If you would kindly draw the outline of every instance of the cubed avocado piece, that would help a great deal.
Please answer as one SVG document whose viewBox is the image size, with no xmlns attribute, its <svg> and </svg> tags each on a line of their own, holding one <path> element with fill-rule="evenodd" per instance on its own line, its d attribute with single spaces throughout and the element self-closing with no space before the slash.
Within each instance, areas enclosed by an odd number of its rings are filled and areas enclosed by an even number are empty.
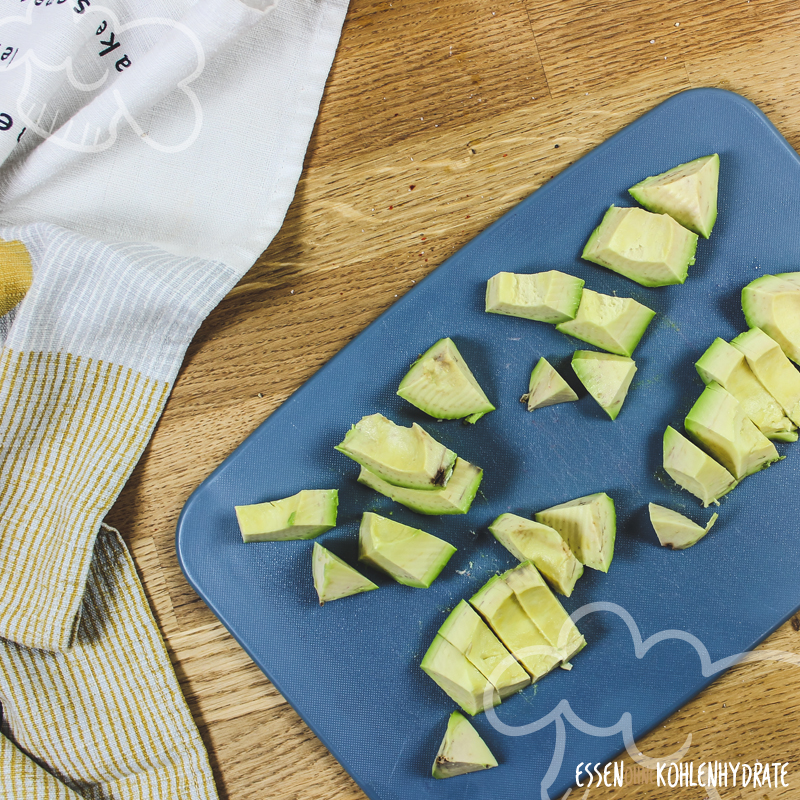
<svg viewBox="0 0 800 800">
<path fill-rule="evenodd" d="M 700 499 L 705 508 L 712 503 L 718 503 L 718 499 L 725 495 L 737 485 L 737 481 L 731 473 L 706 453 L 672 427 L 668 425 L 663 438 L 663 465 L 665 470 L 676 483 Z"/>
<path fill-rule="evenodd" d="M 794 424 L 800 425 L 800 374 L 791 363 L 778 343 L 763 331 L 758 328 L 753 328 L 733 339 L 731 344 L 744 354 L 751 369 L 760 382 L 777 401 Z"/>
<path fill-rule="evenodd" d="M 580 279 L 557 270 L 552 270 L 533 274 L 516 274 L 502 271 L 491 278 L 487 283 L 485 308 L 487 312 L 502 314 L 555 324 L 573 319 L 579 305 L 584 282 Z"/>
<path fill-rule="evenodd" d="M 661 214 L 667 214 L 688 229 L 708 239 L 717 217 L 718 184 L 720 160 L 716 153 L 679 165 L 663 173 L 647 178 L 628 189 L 635 200 L 650 211 Z"/>
<path fill-rule="evenodd" d="M 372 512 L 364 512 L 359 531 L 359 560 L 385 572 L 403 585 L 418 588 L 428 588 L 436 578 L 457 549 L 449 543 L 424 531 L 386 518 Z"/>
<path fill-rule="evenodd" d="M 694 545 L 708 533 L 718 518 L 718 514 L 714 513 L 704 528 L 685 516 L 666 507 L 650 502 L 648 508 L 651 522 L 661 545 L 676 550 L 686 549 Z"/>
<path fill-rule="evenodd" d="M 572 366 L 575 373 L 589 393 L 613 421 L 618 416 L 637 368 L 634 361 L 629 357 L 591 351 L 577 350 L 572 357 Z"/>
<path fill-rule="evenodd" d="M 688 273 L 688 267 L 694 263 L 698 237 L 666 214 L 655 214 L 639 208 L 620 208 L 612 205 L 605 214 L 600 224 L 591 235 L 582 253 L 583 258 L 614 271 L 646 287 L 655 287 L 684 283 Z"/>
<path fill-rule="evenodd" d="M 481 615 L 497 636 L 531 676 L 533 682 L 537 681 L 557 666 L 563 660 L 561 652 L 549 642 L 547 638 L 528 615 L 513 592 L 500 576 L 496 575 L 492 578 L 470 599 L 470 603 Z"/>
<path fill-rule="evenodd" d="M 528 393 L 522 396 L 521 401 L 526 402 L 528 411 L 532 411 L 539 408 L 566 402 L 578 401 L 578 396 L 562 377 L 545 358 L 541 357 L 533 369 L 530 377 Z"/>
<path fill-rule="evenodd" d="M 498 762 L 476 730 L 467 719 L 456 710 L 450 716 L 446 732 L 438 751 L 432 769 L 432 778 L 443 779 L 499 766 Z"/>
<path fill-rule="evenodd" d="M 446 486 L 432 490 L 417 490 L 398 487 L 383 480 L 362 466 L 357 481 L 363 484 L 418 513 L 428 515 L 450 515 L 467 513 L 475 497 L 484 474 L 482 469 L 458 457 L 452 474 Z"/>
<path fill-rule="evenodd" d="M 451 338 L 445 338 L 438 341 L 416 360 L 400 383 L 397 394 L 427 414 L 437 419 L 465 419 L 472 424 L 487 413 L 496 409 L 489 400 L 458 350 Z"/>
<path fill-rule="evenodd" d="M 235 506 L 235 510 L 242 537 L 244 542 L 277 541 L 300 539 L 311 539 L 333 528 L 336 524 L 338 504 L 338 490 L 303 490 L 292 496 L 278 500 L 249 505 Z"/>
<path fill-rule="evenodd" d="M 465 600 L 461 600 L 453 610 L 439 629 L 438 634 L 464 654 L 468 661 L 494 685 L 502 699 L 518 692 L 530 684 L 531 680 L 529 676 L 490 629 L 481 617 Z"/>
<path fill-rule="evenodd" d="M 630 357 L 643 335 L 655 312 L 631 298 L 621 298 L 599 293 L 584 288 L 580 305 L 575 319 L 556 326 L 557 330 L 612 353 Z"/>
<path fill-rule="evenodd" d="M 605 493 L 596 493 L 566 502 L 541 511 L 535 514 L 536 521 L 553 528 L 562 536 L 578 560 L 586 566 L 607 573 L 613 558 L 616 530 L 616 513 L 613 499 Z"/>
<path fill-rule="evenodd" d="M 415 423 L 409 428 L 399 426 L 379 413 L 364 417 L 348 431 L 344 439 L 335 449 L 357 462 L 388 483 L 403 488 L 429 491 L 446 485 L 452 473 L 457 456 Z"/>
<path fill-rule="evenodd" d="M 788 358 L 800 365 L 800 273 L 784 273 L 773 275 L 765 275 L 753 281 L 742 289 L 742 307 L 747 324 L 752 328 L 758 328 L 776 341 Z"/>
<path fill-rule="evenodd" d="M 744 412 L 768 439 L 783 441 L 796 441 L 798 437 L 796 425 L 785 415 L 781 406 L 764 387 L 749 367 L 743 353 L 735 347 L 718 337 L 695 364 L 698 373 L 705 384 L 716 382 L 737 399 L 740 403 Z"/>
<path fill-rule="evenodd" d="M 501 702 L 501 698 L 493 684 L 477 669 L 469 661 L 465 655 L 444 638 L 437 634 L 422 660 L 421 669 L 458 705 L 467 713 L 473 716 L 483 711 L 488 707 L 496 706 Z"/>
<path fill-rule="evenodd" d="M 688 435 L 713 456 L 739 481 L 781 459 L 773 443 L 765 437 L 745 414 L 739 402 L 716 382 L 710 382 L 687 415 L 684 425 Z"/>
<path fill-rule="evenodd" d="M 312 571 L 314 585 L 318 595 L 320 604 L 359 593 L 378 589 L 378 586 L 334 554 L 315 541 L 312 553 Z"/>
<path fill-rule="evenodd" d="M 488 529 L 494 536 L 519 562 L 531 561 L 555 590 L 566 597 L 570 596 L 578 579 L 582 576 L 584 568 L 572 552 L 567 544 L 557 531 L 548 526 L 511 513 L 504 513 L 494 520 Z"/>
</svg>

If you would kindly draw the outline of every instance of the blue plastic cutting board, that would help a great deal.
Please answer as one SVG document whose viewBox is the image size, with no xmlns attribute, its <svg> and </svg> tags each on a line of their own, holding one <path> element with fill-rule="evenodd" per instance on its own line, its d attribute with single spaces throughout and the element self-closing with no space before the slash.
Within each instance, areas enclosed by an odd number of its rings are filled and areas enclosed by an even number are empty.
<svg viewBox="0 0 800 800">
<path fill-rule="evenodd" d="M 729 339 L 746 327 L 740 307 L 740 288 L 763 273 L 800 270 L 800 159 L 758 108 L 735 94 L 703 88 L 674 96 L 598 147 L 489 227 L 382 315 L 263 423 L 192 495 L 178 520 L 177 545 L 181 566 L 193 587 L 368 795 L 373 799 L 559 797 L 573 784 L 578 762 L 606 762 L 622 749 L 626 720 L 637 739 L 689 700 L 719 674 L 720 661 L 752 648 L 800 607 L 800 538 L 797 533 L 800 445 L 777 445 L 787 459 L 746 480 L 722 501 L 718 525 L 696 547 L 680 552 L 660 548 L 647 518 L 647 503 L 658 502 L 705 522 L 710 515 L 661 470 L 661 438 L 667 424 L 678 426 L 703 387 L 692 364 L 717 335 Z M 613 603 L 627 612 L 644 640 L 664 630 L 674 631 L 638 657 L 626 620 L 613 610 L 594 610 L 578 623 L 589 644 L 568 672 L 560 670 L 500 706 L 496 715 L 507 727 L 546 721 L 537 732 L 507 736 L 480 714 L 473 722 L 499 760 L 500 768 L 439 782 L 430 777 L 431 765 L 454 703 L 419 669 L 419 662 L 444 617 L 459 600 L 471 596 L 491 575 L 517 563 L 487 532 L 487 525 L 503 511 L 524 514 L 601 490 L 613 496 L 619 514 L 616 554 L 608 575 L 587 569 L 565 606 L 571 613 L 588 603 Z M 580 276 L 591 289 L 635 298 L 658 312 L 634 355 L 639 371 L 618 419 L 612 423 L 590 397 L 529 413 L 518 400 L 540 355 L 565 371 L 572 351 L 589 347 L 540 323 L 484 313 L 485 281 L 498 271 L 540 271 L 553 267 Z M 311 579 L 311 542 L 242 544 L 232 506 L 281 498 L 306 488 L 339 488 L 339 526 L 317 540 L 355 565 L 360 513 L 374 509 L 451 541 L 459 549 L 430 590 L 408 589 L 366 569 L 381 589 L 319 606 Z M 582 246 L 610 204 L 633 205 L 625 189 L 648 176 L 714 151 L 721 157 L 719 216 L 710 241 L 701 240 L 686 285 L 649 290 L 579 258 Z M 359 466 L 332 449 L 358 418 L 379 411 L 400 424 L 420 423 L 447 446 L 486 471 L 481 491 L 467 516 L 422 517 L 355 483 Z M 416 356 L 444 335 L 452 337 L 497 409 L 472 427 L 457 421 L 436 423 L 395 395 L 396 386 Z M 686 634 L 701 641 L 715 667 L 705 667 Z"/>
</svg>

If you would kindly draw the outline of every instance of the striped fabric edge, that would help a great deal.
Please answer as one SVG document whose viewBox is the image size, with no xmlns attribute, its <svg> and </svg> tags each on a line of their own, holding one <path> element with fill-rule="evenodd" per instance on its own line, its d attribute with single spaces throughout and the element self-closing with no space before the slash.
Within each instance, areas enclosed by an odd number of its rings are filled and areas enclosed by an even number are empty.
<svg viewBox="0 0 800 800">
<path fill-rule="evenodd" d="M 80 796 L 52 776 L 13 745 L 10 741 L 0 734 L 0 796 L 9 800 L 80 800 Z"/>
</svg>

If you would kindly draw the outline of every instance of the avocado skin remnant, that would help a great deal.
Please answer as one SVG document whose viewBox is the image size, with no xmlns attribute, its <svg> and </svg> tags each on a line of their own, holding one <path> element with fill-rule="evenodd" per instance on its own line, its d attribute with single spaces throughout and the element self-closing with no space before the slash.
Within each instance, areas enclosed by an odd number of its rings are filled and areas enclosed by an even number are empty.
<svg viewBox="0 0 800 800">
<path fill-rule="evenodd" d="M 338 500 L 338 490 L 304 490 L 290 497 L 263 503 L 239 506 L 234 506 L 243 542 L 280 541 L 298 539 L 311 539 L 335 527 L 337 518 Z"/>
<path fill-rule="evenodd" d="M 714 513 L 705 527 L 702 527 L 683 515 L 663 506 L 650 502 L 648 508 L 651 522 L 661 545 L 676 550 L 687 549 L 695 544 L 708 533 L 718 518 L 718 514 Z"/>
<path fill-rule="evenodd" d="M 457 711 L 453 711 L 449 719 L 447 729 L 436 756 L 432 769 L 432 776 L 437 779 L 443 779 L 499 766 L 497 760 L 469 721 Z"/>
</svg>

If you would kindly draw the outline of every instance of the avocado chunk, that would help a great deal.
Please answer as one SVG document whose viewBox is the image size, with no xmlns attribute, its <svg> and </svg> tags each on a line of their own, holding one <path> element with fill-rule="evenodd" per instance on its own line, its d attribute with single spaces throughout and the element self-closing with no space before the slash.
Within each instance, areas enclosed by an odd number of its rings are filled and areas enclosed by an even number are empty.
<svg viewBox="0 0 800 800">
<path fill-rule="evenodd" d="M 463 653 L 469 662 L 494 685 L 502 700 L 525 688 L 531 681 L 528 675 L 486 624 L 480 616 L 465 600 L 461 600 L 439 629 L 438 634 Z"/>
<path fill-rule="evenodd" d="M 471 605 L 478 611 L 497 636 L 531 676 L 533 682 L 537 681 L 557 666 L 563 660 L 563 653 L 551 643 L 525 611 L 511 588 L 503 580 L 501 576 L 496 575 L 487 582 L 470 600 Z"/>
<path fill-rule="evenodd" d="M 357 462 L 388 483 L 404 488 L 429 491 L 446 485 L 452 473 L 457 455 L 437 441 L 415 422 L 410 428 L 399 426 L 379 413 L 364 417 L 350 429 L 342 442 L 334 448 Z"/>
<path fill-rule="evenodd" d="M 745 414 L 739 402 L 716 382 L 710 382 L 689 412 L 684 422 L 687 433 L 721 463 L 738 481 L 768 466 L 780 458 L 774 444 L 765 437 Z"/>
<path fill-rule="evenodd" d="M 313 547 L 312 558 L 312 570 L 314 585 L 318 595 L 320 604 L 359 593 L 378 589 L 378 586 L 334 554 L 316 542 Z"/>
<path fill-rule="evenodd" d="M 519 317 L 555 324 L 573 319 L 579 305 L 584 282 L 580 279 L 557 270 L 551 270 L 533 274 L 519 274 L 500 272 L 487 281 L 485 308 L 487 312 Z"/>
<path fill-rule="evenodd" d="M 621 208 L 611 205 L 600 224 L 592 233 L 582 253 L 583 258 L 618 273 L 646 287 L 655 287 L 684 283 L 688 273 L 688 267 L 694 264 L 698 237 L 666 214 L 657 214 L 638 208 Z"/>
<path fill-rule="evenodd" d="M 539 408 L 561 403 L 577 401 L 578 396 L 561 376 L 544 357 L 541 357 L 533 369 L 530 377 L 528 393 L 522 396 L 521 401 L 526 402 L 528 411 L 532 411 Z"/>
<path fill-rule="evenodd" d="M 660 505 L 650 502 L 648 508 L 651 522 L 661 545 L 676 550 L 686 549 L 694 545 L 708 533 L 718 518 L 718 514 L 714 513 L 705 527 L 700 526 L 690 519 L 679 513 Z"/>
<path fill-rule="evenodd" d="M 718 503 L 718 499 L 728 493 L 737 485 L 737 481 L 731 473 L 706 453 L 672 427 L 668 425 L 663 438 L 663 465 L 665 470 L 676 483 L 700 499 L 705 508 L 712 503 Z"/>
<path fill-rule="evenodd" d="M 575 319 L 555 326 L 559 331 L 615 354 L 630 357 L 656 312 L 630 298 L 619 298 L 584 289 L 580 305 Z"/>
<path fill-rule="evenodd" d="M 338 504 L 338 490 L 304 490 L 290 497 L 258 504 L 234 506 L 243 542 L 278 541 L 300 539 L 311 539 L 333 528 L 336 524 Z"/>
<path fill-rule="evenodd" d="M 562 661 L 568 662 L 581 650 L 586 646 L 586 642 L 565 610 L 546 584 L 532 562 L 527 561 L 501 575 L 504 582 L 511 588 L 520 604 L 528 615 L 551 644 L 558 649 Z"/>
<path fill-rule="evenodd" d="M 451 339 L 445 338 L 438 341 L 415 362 L 400 383 L 397 394 L 427 414 L 438 419 L 465 419 L 472 424 L 489 412 L 495 410 L 495 406 L 490 402 Z"/>
<path fill-rule="evenodd" d="M 800 364 L 800 273 L 785 273 L 774 275 L 765 275 L 753 281 L 742 289 L 742 308 L 748 325 L 752 328 L 758 328 L 776 341 L 786 355 L 794 362 Z"/>
<path fill-rule="evenodd" d="M 695 364 L 698 373 L 705 384 L 716 382 L 737 399 L 740 403 L 744 412 L 768 439 L 783 441 L 796 441 L 798 437 L 796 426 L 784 413 L 782 408 L 752 372 L 742 351 L 718 337 Z"/>
<path fill-rule="evenodd" d="M 586 566 L 607 573 L 613 558 L 616 530 L 616 514 L 613 499 L 605 493 L 595 493 L 547 509 L 535 514 L 535 520 L 556 530 L 562 537 L 578 560 Z"/>
<path fill-rule="evenodd" d="M 439 634 L 437 634 L 421 662 L 421 669 L 458 705 L 467 713 L 473 716 L 485 710 L 487 701 L 490 707 L 495 706 L 501 702 L 501 698 L 493 684 L 477 669 L 469 661 L 465 655 Z"/>
<path fill-rule="evenodd" d="M 679 223 L 695 233 L 708 239 L 717 217 L 718 180 L 720 160 L 716 153 L 677 166 L 663 173 L 649 177 L 630 188 L 629 192 L 637 202 L 652 212 L 669 215 Z"/>
<path fill-rule="evenodd" d="M 793 423 L 800 426 L 800 374 L 790 362 L 781 348 L 772 338 L 758 328 L 753 328 L 733 339 L 731 344 L 743 353 L 752 371 L 769 393 L 776 399 Z"/>
<path fill-rule="evenodd" d="M 447 515 L 467 513 L 476 495 L 483 476 L 483 470 L 458 457 L 451 476 L 445 487 L 428 490 L 417 490 L 398 487 L 383 480 L 362 466 L 357 481 L 367 486 L 416 512 L 427 515 Z"/>
<path fill-rule="evenodd" d="M 567 544 L 557 531 L 546 525 L 509 513 L 504 513 L 495 519 L 488 529 L 497 540 L 502 545 L 520 562 L 531 561 L 555 590 L 566 597 L 570 596 L 578 579 L 582 576 L 584 568 L 569 548 Z"/>
<path fill-rule="evenodd" d="M 359 531 L 359 560 L 385 572 L 401 584 L 417 588 L 428 588 L 436 578 L 457 549 L 449 543 L 426 532 L 386 518 L 371 512 L 364 512 Z"/>
<path fill-rule="evenodd" d="M 577 350 L 572 357 L 572 367 L 582 384 L 613 421 L 618 416 L 637 368 L 634 361 L 628 357 L 591 351 Z"/>
<path fill-rule="evenodd" d="M 432 778 L 443 779 L 496 767 L 498 763 L 494 756 L 470 722 L 459 711 L 454 711 L 449 718 L 447 729 L 436 756 L 432 769 Z"/>
</svg>

